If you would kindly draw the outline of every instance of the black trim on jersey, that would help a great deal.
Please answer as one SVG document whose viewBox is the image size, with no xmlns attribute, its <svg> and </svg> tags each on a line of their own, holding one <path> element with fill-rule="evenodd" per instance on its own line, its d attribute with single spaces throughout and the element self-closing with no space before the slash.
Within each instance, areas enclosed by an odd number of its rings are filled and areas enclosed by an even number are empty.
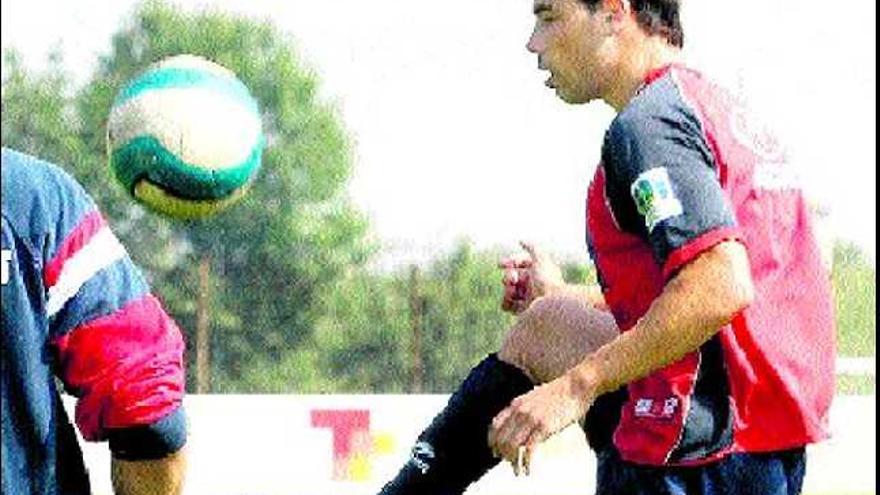
<svg viewBox="0 0 880 495">
<path fill-rule="evenodd" d="M 154 460 L 166 457 L 180 450 L 186 442 L 187 438 L 185 411 L 182 406 L 178 406 L 175 410 L 151 424 L 134 426 L 122 428 L 108 428 L 107 433 L 109 446 L 114 458 L 131 461 Z"/>
<path fill-rule="evenodd" d="M 700 348 L 700 365 L 696 382 L 691 398 L 691 404 L 684 425 L 681 439 L 668 460 L 673 463 L 704 458 L 730 446 L 733 440 L 733 416 L 730 401 L 730 390 L 720 337 L 716 334 Z"/>
<path fill-rule="evenodd" d="M 598 283 L 603 292 L 608 288 L 603 278 L 602 273 L 600 269 L 598 269 L 598 254 L 596 251 L 589 232 L 589 228 L 587 228 L 585 238 L 589 256 L 596 270 L 595 269 L 597 283 Z"/>
<path fill-rule="evenodd" d="M 600 452 L 609 448 L 614 448 L 613 441 L 613 435 L 619 424 L 623 406 L 629 398 L 627 388 L 625 385 L 617 390 L 599 396 L 594 402 L 581 425 L 585 433 L 588 444 L 594 452 Z"/>
</svg>

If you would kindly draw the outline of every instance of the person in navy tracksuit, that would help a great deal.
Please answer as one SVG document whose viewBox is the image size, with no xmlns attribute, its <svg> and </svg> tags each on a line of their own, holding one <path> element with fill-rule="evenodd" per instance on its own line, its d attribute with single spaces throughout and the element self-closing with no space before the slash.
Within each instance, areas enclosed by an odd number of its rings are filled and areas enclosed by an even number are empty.
<svg viewBox="0 0 880 495">
<path fill-rule="evenodd" d="M 2 387 L 2 495 L 84 495 L 92 492 L 75 432 L 61 403 L 61 387 L 77 398 L 75 421 L 85 441 L 108 441 L 112 456 L 113 484 L 117 494 L 177 494 L 181 489 L 185 467 L 186 422 L 182 402 L 184 395 L 184 343 L 180 331 L 150 291 L 144 279 L 88 195 L 70 176 L 54 165 L 6 148 L 2 149 Z"/>
</svg>

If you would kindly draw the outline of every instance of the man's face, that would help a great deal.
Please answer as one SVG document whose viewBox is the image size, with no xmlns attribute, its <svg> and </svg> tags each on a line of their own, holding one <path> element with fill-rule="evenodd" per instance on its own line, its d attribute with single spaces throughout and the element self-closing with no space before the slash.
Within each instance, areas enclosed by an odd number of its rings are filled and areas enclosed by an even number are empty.
<svg viewBox="0 0 880 495">
<path fill-rule="evenodd" d="M 580 0 L 534 0 L 533 7 L 535 18 L 535 26 L 527 45 L 529 51 L 538 55 L 539 68 L 551 72 L 545 84 L 549 87 L 554 88 L 558 96 L 564 101 L 574 104 L 588 102 L 601 96 L 600 90 L 606 69 L 601 62 L 600 49 L 605 38 L 602 32 L 602 9 L 592 13 Z"/>
</svg>

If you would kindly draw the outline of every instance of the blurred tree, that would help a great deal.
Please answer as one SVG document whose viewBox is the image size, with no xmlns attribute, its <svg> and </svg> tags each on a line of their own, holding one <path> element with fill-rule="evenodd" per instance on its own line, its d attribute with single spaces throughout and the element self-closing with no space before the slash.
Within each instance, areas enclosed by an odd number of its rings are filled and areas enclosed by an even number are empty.
<svg viewBox="0 0 880 495">
<path fill-rule="evenodd" d="M 44 73 L 34 74 L 25 69 L 19 52 L 11 50 L 3 54 L 2 103 L 2 145 L 31 153 L 39 152 L 48 160 L 67 161 L 82 154 L 84 146 L 75 131 L 77 126 L 71 125 L 72 115 L 69 79 L 63 68 L 63 57 L 57 52 L 50 55 L 49 66 Z"/>
<path fill-rule="evenodd" d="M 212 370 L 219 393 L 230 388 L 250 370 L 285 360 L 312 332 L 317 314 L 313 309 L 317 295 L 347 271 L 364 263 L 373 249 L 365 237 L 367 224 L 345 195 L 344 187 L 353 166 L 349 143 L 336 112 L 316 99 L 317 76 L 302 66 L 290 41 L 269 23 L 212 11 L 184 12 L 157 0 L 141 4 L 127 25 L 113 37 L 111 54 L 102 58 L 95 74 L 72 100 L 66 97 L 67 82 L 59 66 L 38 77 L 29 76 L 12 52 L 4 60 L 3 103 L 3 144 L 64 164 L 92 193 L 138 264 L 146 270 L 153 285 L 193 343 L 198 282 L 197 268 L 201 259 L 211 260 Z M 185 222 L 171 221 L 143 210 L 127 197 L 107 171 L 105 149 L 105 120 L 113 98 L 125 83 L 156 60 L 182 53 L 201 55 L 231 69 L 247 85 L 260 104 L 267 143 L 262 168 L 249 193 L 238 205 L 207 220 Z M 250 391 L 278 390 L 277 374 L 268 373 L 259 381 L 249 383 Z M 283 385 L 287 391 L 297 391 L 296 379 Z"/>
<path fill-rule="evenodd" d="M 414 347 L 417 343 L 421 369 L 418 390 L 427 393 L 443 393 L 452 391 L 472 367 L 488 353 L 498 351 L 502 338 L 513 318 L 500 310 L 501 284 L 497 263 L 500 254 L 491 251 L 476 252 L 468 242 L 461 242 L 449 253 L 434 260 L 414 279 L 410 267 L 384 274 L 359 271 L 346 278 L 337 289 L 327 292 L 323 298 L 323 313 L 311 344 L 319 357 L 318 362 L 338 392 L 412 392 L 414 387 Z M 418 318 L 421 337 L 415 343 L 413 318 Z"/>
<path fill-rule="evenodd" d="M 489 353 L 497 351 L 508 328 L 513 321 L 513 317 L 500 309 L 502 291 L 500 270 L 496 267 L 501 254 L 490 252 L 476 252 L 468 242 L 462 242 L 447 255 L 434 261 L 426 272 L 423 280 L 425 304 L 423 349 L 424 383 L 426 391 L 437 392 L 450 392 L 454 390 L 470 369 Z"/>
<path fill-rule="evenodd" d="M 410 391 L 410 319 L 407 280 L 403 272 L 387 274 L 359 270 L 343 278 L 337 287 L 327 291 L 321 297 L 322 316 L 319 320 L 311 343 L 304 352 L 316 352 L 316 368 L 323 372 L 323 377 L 314 377 L 312 392 L 332 391 L 354 393 L 401 393 Z"/>
</svg>

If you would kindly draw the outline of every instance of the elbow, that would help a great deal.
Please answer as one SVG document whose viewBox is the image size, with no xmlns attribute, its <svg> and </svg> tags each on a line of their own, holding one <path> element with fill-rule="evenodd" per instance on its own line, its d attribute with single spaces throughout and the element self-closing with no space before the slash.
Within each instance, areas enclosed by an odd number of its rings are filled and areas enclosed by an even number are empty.
<svg viewBox="0 0 880 495">
<path fill-rule="evenodd" d="M 704 327 L 713 334 L 720 329 L 731 322 L 742 312 L 751 305 L 754 298 L 754 290 L 751 282 L 745 283 L 735 283 L 719 289 L 715 294 L 714 304 L 707 304 L 703 306 L 701 320 L 705 323 Z"/>
<path fill-rule="evenodd" d="M 733 296 L 730 298 L 731 304 L 729 312 L 731 319 L 738 314 L 750 306 L 754 300 L 755 296 L 754 291 L 754 286 L 750 277 L 748 277 L 744 280 L 738 281 L 731 290 Z"/>
<path fill-rule="evenodd" d="M 725 243 L 726 267 L 727 276 L 721 278 L 727 280 L 726 295 L 722 299 L 728 302 L 724 306 L 722 318 L 728 322 L 752 304 L 755 298 L 755 289 L 747 254 L 744 246 L 738 243 Z"/>
<path fill-rule="evenodd" d="M 712 303 L 702 305 L 706 321 L 711 321 L 713 327 L 718 328 L 729 323 L 739 314 L 751 305 L 755 298 L 755 291 L 748 256 L 745 248 L 741 243 L 734 241 L 727 241 L 716 246 L 701 257 L 703 273 L 698 274 L 697 279 L 707 281 L 711 288 L 706 291 L 712 295 L 703 301 L 712 301 Z"/>
</svg>

